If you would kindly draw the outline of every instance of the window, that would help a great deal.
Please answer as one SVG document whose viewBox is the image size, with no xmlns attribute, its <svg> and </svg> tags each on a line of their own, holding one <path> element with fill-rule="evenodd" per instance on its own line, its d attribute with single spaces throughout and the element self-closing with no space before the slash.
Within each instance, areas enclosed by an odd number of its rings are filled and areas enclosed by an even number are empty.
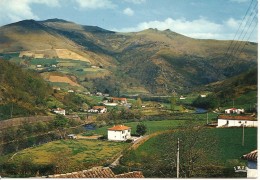
<svg viewBox="0 0 260 180">
<path fill-rule="evenodd" d="M 241 121 L 237 122 L 240 123 L 241 123 Z"/>
</svg>

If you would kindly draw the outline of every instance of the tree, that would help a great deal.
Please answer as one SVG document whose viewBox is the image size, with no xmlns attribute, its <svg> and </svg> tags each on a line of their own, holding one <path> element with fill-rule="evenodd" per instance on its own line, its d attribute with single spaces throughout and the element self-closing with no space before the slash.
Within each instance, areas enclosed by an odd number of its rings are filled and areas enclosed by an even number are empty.
<svg viewBox="0 0 260 180">
<path fill-rule="evenodd" d="M 135 103 L 135 107 L 137 108 L 141 108 L 142 104 L 142 101 L 140 97 L 138 97 Z"/>
<path fill-rule="evenodd" d="M 211 163 L 209 159 L 215 155 L 216 150 L 216 139 L 214 138 L 214 134 L 207 133 L 207 129 L 203 126 L 199 126 L 193 121 L 189 121 L 183 126 L 175 133 L 166 134 L 165 136 L 167 144 L 166 149 L 163 150 L 163 159 L 166 159 L 168 163 L 163 163 L 166 165 L 165 169 L 173 169 L 171 177 L 176 177 L 176 167 L 177 141 L 178 137 L 180 141 L 179 145 L 180 163 L 180 170 L 180 177 L 186 178 L 193 177 L 204 176 L 208 177 L 207 171 L 209 171 L 209 167 Z"/>
<path fill-rule="evenodd" d="M 58 114 L 57 114 L 52 123 L 55 128 L 59 131 L 61 138 L 65 139 L 66 131 L 65 132 L 65 127 L 67 127 L 69 121 L 68 120 L 65 116 Z"/>
<path fill-rule="evenodd" d="M 176 99 L 174 95 L 170 98 L 170 106 L 172 111 L 176 110 L 175 109 L 176 103 Z"/>
<path fill-rule="evenodd" d="M 138 123 L 140 124 L 137 124 L 136 130 L 136 134 L 138 134 L 140 136 L 144 135 L 147 131 L 147 127 L 142 123 Z"/>
</svg>

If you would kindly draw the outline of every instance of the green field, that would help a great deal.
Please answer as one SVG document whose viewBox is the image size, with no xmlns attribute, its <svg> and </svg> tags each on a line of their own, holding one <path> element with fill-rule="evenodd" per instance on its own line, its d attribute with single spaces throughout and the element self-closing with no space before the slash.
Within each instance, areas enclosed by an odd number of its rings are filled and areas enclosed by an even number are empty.
<svg viewBox="0 0 260 180">
<path fill-rule="evenodd" d="M 212 154 L 208 154 L 207 161 L 205 158 L 205 163 L 209 160 L 210 163 L 217 167 L 228 168 L 232 170 L 234 166 L 242 165 L 246 165 L 244 160 L 241 159 L 241 156 L 250 152 L 253 150 L 257 149 L 257 128 L 245 128 L 245 142 L 243 147 L 242 144 L 242 128 L 211 128 L 206 130 L 209 137 L 216 137 L 217 141 L 214 147 L 216 148 Z M 163 162 L 167 160 L 163 158 L 169 142 L 171 143 L 165 136 L 163 133 L 150 139 L 140 146 L 135 150 L 132 150 L 125 154 L 122 159 L 123 165 L 128 166 L 133 168 L 144 167 L 150 167 L 153 165 L 150 163 Z M 157 157 L 156 162 L 155 161 L 154 157 Z"/>
<path fill-rule="evenodd" d="M 19 164 L 26 159 L 31 159 L 33 164 L 43 165 L 52 164 L 65 167 L 66 172 L 73 172 L 71 171 L 86 169 L 93 166 L 97 166 L 106 164 L 110 164 L 119 153 L 130 145 L 129 143 L 121 142 L 113 142 L 97 140 L 58 140 L 60 141 L 55 141 L 36 147 L 26 149 L 19 152 L 11 158 L 11 155 L 4 157 L 10 159 L 7 161 Z"/>
<path fill-rule="evenodd" d="M 147 129 L 147 134 L 150 134 L 155 132 L 168 130 L 175 129 L 176 129 L 182 125 L 187 120 L 165 120 L 161 121 L 141 121 L 146 125 Z M 110 126 L 106 126 L 99 128 L 95 129 L 97 130 L 93 130 L 91 131 L 95 134 L 106 135 L 107 133 L 107 129 L 111 127 L 112 127 L 112 125 Z M 132 122 L 128 123 L 122 123 L 125 125 L 131 127 L 131 133 L 134 134 L 135 134 L 136 130 L 136 127 L 139 122 Z M 205 124 L 206 121 L 197 121 L 199 125 L 200 124 Z"/>
</svg>

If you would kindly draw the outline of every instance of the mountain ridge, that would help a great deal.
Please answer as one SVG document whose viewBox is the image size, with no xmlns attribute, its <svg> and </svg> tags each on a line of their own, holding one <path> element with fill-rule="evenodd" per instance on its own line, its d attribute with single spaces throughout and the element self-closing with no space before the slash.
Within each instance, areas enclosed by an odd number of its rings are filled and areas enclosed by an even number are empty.
<svg viewBox="0 0 260 180">
<path fill-rule="evenodd" d="M 85 79 L 90 80 L 94 86 L 85 88 L 103 91 L 108 88 L 112 92 L 114 88 L 115 84 L 119 84 L 122 93 L 130 93 L 132 86 L 144 88 L 151 94 L 167 94 L 175 91 L 180 92 L 188 90 L 197 86 L 204 85 L 230 77 L 237 75 L 253 67 L 257 64 L 257 43 L 247 42 L 242 53 L 228 59 L 225 54 L 231 41 L 210 39 L 204 40 L 191 38 L 168 30 L 160 31 L 156 29 L 149 29 L 138 32 L 122 33 L 106 30 L 96 26 L 89 26 L 81 25 L 61 19 L 49 19 L 44 21 L 27 20 L 0 27 L 0 38 L 3 43 L 0 46 L 0 53 L 4 53 L 8 51 L 15 51 L 49 49 L 67 49 L 90 59 L 91 64 L 99 66 L 108 71 L 110 75 L 102 78 L 91 78 L 86 74 Z M 24 31 L 14 31 L 18 28 L 22 28 Z"/>
</svg>

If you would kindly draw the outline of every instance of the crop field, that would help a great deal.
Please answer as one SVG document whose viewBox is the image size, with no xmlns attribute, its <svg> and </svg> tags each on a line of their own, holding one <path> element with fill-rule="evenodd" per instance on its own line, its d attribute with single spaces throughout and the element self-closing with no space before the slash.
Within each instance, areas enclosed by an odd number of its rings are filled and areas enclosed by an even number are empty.
<svg viewBox="0 0 260 180">
<path fill-rule="evenodd" d="M 67 164 L 71 164 L 73 166 L 77 164 L 83 165 L 86 167 L 93 165 L 100 165 L 104 163 L 111 163 L 114 157 L 124 149 L 130 145 L 130 144 L 122 142 L 113 142 L 94 140 L 58 140 L 60 141 L 55 141 L 36 147 L 29 148 L 21 151 L 11 158 L 13 162 L 18 162 L 25 158 L 30 158 L 34 164 L 54 164 L 56 160 L 57 162 L 64 158 L 68 161 Z"/>
</svg>

